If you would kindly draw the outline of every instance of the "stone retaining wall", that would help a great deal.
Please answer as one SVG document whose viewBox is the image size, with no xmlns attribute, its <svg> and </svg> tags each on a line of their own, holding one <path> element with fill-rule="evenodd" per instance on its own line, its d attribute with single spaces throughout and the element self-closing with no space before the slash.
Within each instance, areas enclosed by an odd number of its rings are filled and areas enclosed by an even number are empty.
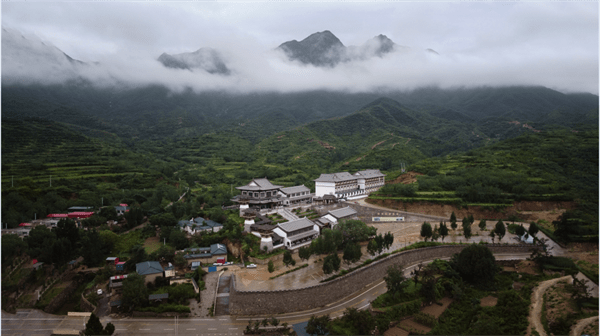
<svg viewBox="0 0 600 336">
<path fill-rule="evenodd" d="M 469 245 L 445 245 L 440 246 L 417 249 L 394 254 L 334 280 L 305 288 L 273 291 L 237 291 L 235 283 L 236 279 L 234 274 L 230 285 L 229 308 L 231 315 L 244 315 L 277 314 L 314 309 L 340 300 L 362 289 L 366 286 L 376 281 L 381 281 L 385 275 L 388 267 L 394 265 L 408 265 L 415 264 L 421 261 L 439 258 L 448 258 Z M 493 253 L 529 253 L 531 245 L 490 245 L 488 246 Z"/>
<path fill-rule="evenodd" d="M 88 312 L 96 312 L 97 307 L 95 306 L 85 298 L 83 292 L 81 295 L 80 303 L 80 307 L 83 311 Z"/>
<path fill-rule="evenodd" d="M 82 279 L 73 279 L 73 281 L 60 293 L 49 303 L 44 310 L 44 312 L 51 314 L 55 313 L 58 309 L 60 309 L 78 287 Z"/>
</svg>

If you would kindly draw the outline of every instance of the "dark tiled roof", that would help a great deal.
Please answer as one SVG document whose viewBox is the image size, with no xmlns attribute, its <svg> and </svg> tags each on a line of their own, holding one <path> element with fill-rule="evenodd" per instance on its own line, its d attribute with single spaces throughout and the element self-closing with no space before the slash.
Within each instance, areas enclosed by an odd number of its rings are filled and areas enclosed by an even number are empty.
<svg viewBox="0 0 600 336">
<path fill-rule="evenodd" d="M 221 244 L 214 244 L 212 245 L 211 246 L 211 254 L 216 255 L 228 254 L 227 253 L 227 249 L 225 245 Z"/>
<path fill-rule="evenodd" d="M 285 232 L 289 233 L 303 228 L 309 227 L 313 227 L 314 223 L 310 220 L 306 218 L 302 218 L 297 220 L 278 224 L 279 228 L 280 228 Z"/>
<path fill-rule="evenodd" d="M 162 267 L 158 261 L 147 261 L 140 263 L 136 264 L 136 272 L 141 275 L 146 275 L 160 273 L 164 272 Z"/>
<path fill-rule="evenodd" d="M 357 178 L 358 177 L 354 176 L 347 172 L 339 172 L 341 173 L 325 174 L 321 174 L 319 178 L 313 181 L 318 182 L 339 182 L 343 181 L 356 180 Z"/>
<path fill-rule="evenodd" d="M 359 175 L 365 178 L 383 177 L 386 175 L 382 173 L 377 169 L 371 169 L 369 170 L 365 170 L 359 171 L 354 175 Z"/>
<path fill-rule="evenodd" d="M 288 195 L 295 193 L 299 193 L 304 192 L 310 193 L 310 189 L 307 187 L 303 185 L 299 186 L 296 186 L 283 188 L 279 189 L 282 190 L 280 191 Z"/>
<path fill-rule="evenodd" d="M 332 215 L 334 217 L 338 219 L 352 216 L 357 214 L 357 212 L 353 209 L 350 207 L 347 207 L 339 209 L 329 211 L 328 213 Z"/>
<path fill-rule="evenodd" d="M 236 187 L 236 189 L 242 190 L 261 191 L 265 190 L 264 191 L 281 188 L 282 186 L 277 185 L 273 185 L 269 180 L 265 178 L 261 178 L 259 179 L 255 179 L 251 181 L 248 185 L 240 187 Z"/>
<path fill-rule="evenodd" d="M 148 299 L 151 300 L 157 300 L 168 299 L 169 295 L 168 293 L 164 293 L 162 294 L 155 294 L 149 295 Z"/>
</svg>

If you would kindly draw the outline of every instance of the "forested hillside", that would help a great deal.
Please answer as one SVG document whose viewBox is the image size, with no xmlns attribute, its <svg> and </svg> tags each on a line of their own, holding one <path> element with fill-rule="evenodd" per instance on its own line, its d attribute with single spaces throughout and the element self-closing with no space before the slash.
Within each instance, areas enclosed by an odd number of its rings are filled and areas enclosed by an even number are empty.
<svg viewBox="0 0 600 336">
<path fill-rule="evenodd" d="M 76 205 L 95 206 L 120 203 L 137 204 L 146 215 L 170 211 L 177 219 L 196 215 L 203 202 L 209 208 L 228 204 L 237 191 L 232 187 L 245 184 L 254 177 L 267 177 L 275 183 L 286 186 L 302 184 L 314 188 L 314 181 L 321 173 L 376 168 L 386 172 L 389 181 L 399 175 L 401 166 L 424 174 L 412 188 L 384 189 L 380 195 L 392 197 L 420 197 L 458 199 L 460 204 L 489 203 L 499 205 L 519 200 L 571 200 L 579 203 L 579 213 L 575 217 L 590 223 L 598 218 L 598 97 L 584 94 L 567 95 L 545 88 L 493 88 L 445 90 L 429 88 L 406 93 L 362 94 L 316 92 L 255 95 L 172 93 L 158 87 L 119 92 L 82 86 L 5 88 L 2 103 L 2 221 L 10 226 Z M 183 202 L 165 207 L 186 192 L 191 189 Z"/>
</svg>

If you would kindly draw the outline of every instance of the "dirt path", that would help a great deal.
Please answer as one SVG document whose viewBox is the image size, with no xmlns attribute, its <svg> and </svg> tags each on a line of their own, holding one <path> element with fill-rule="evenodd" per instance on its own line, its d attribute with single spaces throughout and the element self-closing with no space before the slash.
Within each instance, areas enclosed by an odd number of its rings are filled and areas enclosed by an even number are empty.
<svg viewBox="0 0 600 336">
<path fill-rule="evenodd" d="M 595 321 L 599 319 L 599 316 L 594 316 L 592 317 L 583 319 L 579 321 L 572 327 L 570 335 L 582 335 L 583 331 L 585 327 L 591 324 Z"/>
<path fill-rule="evenodd" d="M 572 278 L 573 277 L 569 276 L 562 277 L 545 281 L 535 288 L 532 294 L 529 318 L 529 325 L 527 329 L 527 335 L 531 335 L 532 327 L 538 332 L 540 336 L 547 336 L 541 321 L 541 315 L 543 303 L 543 296 L 546 290 L 557 283 L 562 281 L 566 281 L 572 284 Z"/>
</svg>

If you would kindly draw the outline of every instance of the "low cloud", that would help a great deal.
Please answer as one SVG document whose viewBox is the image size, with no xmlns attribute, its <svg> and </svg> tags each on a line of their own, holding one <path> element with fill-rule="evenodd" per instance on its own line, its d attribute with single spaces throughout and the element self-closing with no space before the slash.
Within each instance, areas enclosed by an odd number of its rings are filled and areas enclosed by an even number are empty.
<svg viewBox="0 0 600 336">
<path fill-rule="evenodd" d="M 94 46 L 82 52 L 62 37 L 55 42 L 51 37 L 61 35 L 50 29 L 42 37 L 7 26 L 2 29 L 2 80 L 5 85 L 20 83 L 57 83 L 82 78 L 100 86 L 122 85 L 131 87 L 158 84 L 177 92 L 190 88 L 196 91 L 221 90 L 244 93 L 268 91 L 289 92 L 321 89 L 360 92 L 382 89 L 405 90 L 426 86 L 452 87 L 526 85 L 541 85 L 564 92 L 590 92 L 598 95 L 598 25 L 597 8 L 591 14 L 577 7 L 561 17 L 561 4 L 540 9 L 532 5 L 502 8 L 506 13 L 497 20 L 489 20 L 489 30 L 475 31 L 485 18 L 470 20 L 464 25 L 448 26 L 449 35 L 445 39 L 422 36 L 420 43 L 411 44 L 421 32 L 414 33 L 410 39 L 402 39 L 395 25 L 375 28 L 371 37 L 384 33 L 398 44 L 409 46 L 381 56 L 366 57 L 362 54 L 332 68 L 312 66 L 289 60 L 276 46 L 286 40 L 274 43 L 250 23 L 244 32 L 223 20 L 228 15 L 241 20 L 245 17 L 237 10 L 231 11 L 229 6 L 219 7 L 212 12 L 203 11 L 198 15 L 206 20 L 200 26 L 206 28 L 217 21 L 219 33 L 201 38 L 184 38 L 165 28 L 166 33 L 160 29 L 166 19 L 173 23 L 179 11 L 168 7 L 161 19 L 153 9 L 146 6 L 142 14 L 148 17 L 138 29 L 128 28 L 133 32 L 119 38 L 116 28 L 102 28 L 100 35 L 90 35 L 89 44 Z M 201 47 L 211 47 L 218 50 L 231 73 L 225 76 L 204 71 L 166 68 L 156 59 L 164 52 L 171 54 L 195 51 Z M 80 23 L 57 27 L 51 22 L 40 19 L 44 26 L 60 30 L 71 30 Z M 468 7 L 463 15 L 478 15 L 490 9 Z M 347 30 L 338 35 L 344 44 L 359 46 L 367 40 L 344 42 Z M 126 11 L 118 15 L 118 29 L 126 29 Z M 17 23 L 19 10 L 9 11 L 8 23 Z M 443 20 L 439 10 L 433 10 L 428 20 Z M 69 61 L 63 54 L 62 50 L 85 63 Z M 71 41 L 82 41 L 85 37 L 73 35 Z M 540 16 L 536 25 L 526 20 Z M 570 33 L 561 31 L 568 25 L 573 29 Z M 149 23 L 151 18 L 157 18 L 156 27 Z M 435 34 L 436 30 L 430 26 L 427 34 Z M 300 41 L 308 35 L 292 36 Z M 452 10 L 455 5 L 444 5 L 445 9 Z M 188 20 L 194 15 L 190 14 L 180 20 Z M 92 34 L 92 28 L 86 27 L 87 34 Z M 316 23 L 314 33 L 322 28 Z M 440 54 L 426 51 L 427 47 Z M 579 34 L 574 39 L 569 33 Z M 366 10 L 365 17 L 373 14 Z M 583 19 L 574 20 L 579 14 Z M 333 21 L 332 26 L 341 25 Z"/>
</svg>

